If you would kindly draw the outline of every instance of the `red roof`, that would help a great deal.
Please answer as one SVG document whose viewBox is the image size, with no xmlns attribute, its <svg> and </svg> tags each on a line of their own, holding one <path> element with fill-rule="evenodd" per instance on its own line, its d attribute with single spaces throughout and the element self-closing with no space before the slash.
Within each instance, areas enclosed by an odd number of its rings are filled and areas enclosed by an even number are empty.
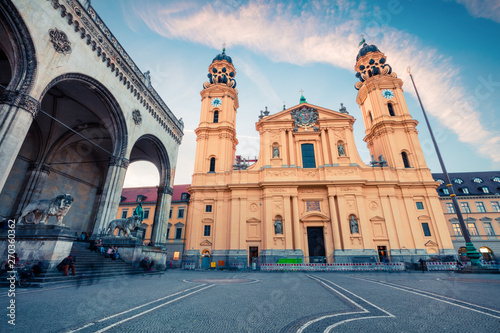
<svg viewBox="0 0 500 333">
<path fill-rule="evenodd" d="M 181 185 L 174 185 L 173 190 L 172 202 L 173 201 L 180 201 L 182 193 L 188 193 L 187 188 L 192 184 L 185 184 Z"/>
<path fill-rule="evenodd" d="M 127 188 L 123 188 L 121 196 L 127 198 L 123 201 L 119 203 L 123 204 L 132 203 L 137 203 L 137 196 L 142 195 L 147 197 L 143 199 L 143 202 L 157 202 L 157 191 L 158 191 L 156 186 L 153 187 L 147 187 Z"/>
<path fill-rule="evenodd" d="M 142 202 L 156 202 L 157 198 L 157 191 L 158 191 L 156 186 L 152 187 L 147 187 L 127 188 L 123 188 L 121 196 L 127 198 L 119 204 L 128 204 L 137 203 L 137 196 L 141 195 L 145 196 Z M 182 193 L 188 193 L 187 189 L 191 184 L 185 184 L 183 185 L 174 185 L 173 192 L 172 201 L 180 201 Z"/>
</svg>

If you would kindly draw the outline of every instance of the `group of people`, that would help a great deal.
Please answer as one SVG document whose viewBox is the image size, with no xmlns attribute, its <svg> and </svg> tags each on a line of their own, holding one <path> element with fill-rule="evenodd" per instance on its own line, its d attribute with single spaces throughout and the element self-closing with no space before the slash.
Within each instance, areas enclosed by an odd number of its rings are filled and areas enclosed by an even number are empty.
<svg viewBox="0 0 500 333">
<path fill-rule="evenodd" d="M 115 260 L 119 258 L 118 248 L 115 246 L 111 246 L 107 249 L 103 246 L 102 241 L 102 239 L 96 239 L 92 244 L 91 242 L 89 249 L 92 251 L 98 252 L 102 254 L 107 258 L 112 258 L 110 259 Z"/>
<path fill-rule="evenodd" d="M 148 257 L 146 257 L 142 259 L 139 264 L 140 268 L 144 270 L 145 271 L 152 271 L 154 270 L 154 266 L 155 264 L 154 260 L 150 260 L 150 258 Z"/>
</svg>

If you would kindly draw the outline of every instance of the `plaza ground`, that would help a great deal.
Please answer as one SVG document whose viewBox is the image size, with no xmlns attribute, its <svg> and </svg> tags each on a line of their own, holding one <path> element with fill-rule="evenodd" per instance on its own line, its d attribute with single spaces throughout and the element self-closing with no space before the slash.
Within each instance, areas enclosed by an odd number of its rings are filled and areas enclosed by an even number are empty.
<svg viewBox="0 0 500 333">
<path fill-rule="evenodd" d="M 3 332 L 233 332 L 484 332 L 498 332 L 500 328 L 500 275 L 486 274 L 463 274 L 443 272 L 353 273 L 255 272 L 201 271 L 172 270 L 161 275 L 127 276 L 117 279 L 97 281 L 91 284 L 20 290 L 16 294 L 16 327 L 9 325 L 4 314 L 0 327 Z M 0 297 L 4 313 L 10 301 L 4 288 Z"/>
</svg>

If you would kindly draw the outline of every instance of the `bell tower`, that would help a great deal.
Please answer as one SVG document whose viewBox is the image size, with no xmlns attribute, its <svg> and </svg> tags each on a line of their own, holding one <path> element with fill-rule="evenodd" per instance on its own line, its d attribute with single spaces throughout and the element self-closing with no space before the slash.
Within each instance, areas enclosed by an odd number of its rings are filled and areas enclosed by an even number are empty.
<svg viewBox="0 0 500 333">
<path fill-rule="evenodd" d="M 208 70 L 208 81 L 203 84 L 203 89 L 200 94 L 202 103 L 201 107 L 200 122 L 198 127 L 195 131 L 197 139 L 196 157 L 194 174 L 200 174 L 226 172 L 233 170 L 233 165 L 235 158 L 236 146 L 238 142 L 236 138 L 236 114 L 239 106 L 238 101 L 238 92 L 236 88 L 235 76 L 236 72 L 231 58 L 225 54 L 225 47 L 221 54 L 217 55 L 213 60 Z"/>
<path fill-rule="evenodd" d="M 359 80 L 354 86 L 358 91 L 357 101 L 361 109 L 365 126 L 365 136 L 364 140 L 367 144 L 371 155 L 377 160 L 382 155 L 388 166 L 396 169 L 411 168 L 419 169 L 427 167 L 418 138 L 416 127 L 418 122 L 410 116 L 402 90 L 403 81 L 399 79 L 387 61 L 387 57 L 374 45 L 368 45 L 364 43 L 357 56 L 355 68 L 356 76 Z"/>
</svg>

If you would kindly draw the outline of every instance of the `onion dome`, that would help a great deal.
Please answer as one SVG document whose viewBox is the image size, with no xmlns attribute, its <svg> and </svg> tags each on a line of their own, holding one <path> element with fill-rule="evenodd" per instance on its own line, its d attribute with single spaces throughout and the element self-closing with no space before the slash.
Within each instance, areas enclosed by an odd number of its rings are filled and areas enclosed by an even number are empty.
<svg viewBox="0 0 500 333">
<path fill-rule="evenodd" d="M 358 61 L 360 57 L 364 56 L 365 55 L 369 52 L 373 52 L 380 51 L 376 45 L 369 45 L 365 43 L 364 43 L 362 48 L 360 50 L 356 58 L 356 61 Z"/>
<path fill-rule="evenodd" d="M 355 69 L 356 73 L 355 76 L 360 80 L 355 85 L 355 89 L 359 90 L 366 80 L 378 76 L 389 75 L 395 78 L 398 76 L 392 71 L 391 66 L 387 62 L 386 56 L 379 50 L 377 46 L 364 43 L 357 56 L 356 61 Z"/>
<path fill-rule="evenodd" d="M 225 53 L 225 49 L 224 47 L 222 53 L 217 55 L 213 60 L 212 62 L 214 62 L 220 60 L 225 60 L 230 63 L 232 64 L 232 60 L 231 57 L 227 56 Z"/>
<path fill-rule="evenodd" d="M 209 71 L 207 75 L 208 81 L 203 84 L 204 89 L 212 85 L 217 85 L 219 84 L 228 86 L 232 88 L 236 88 L 236 81 L 235 79 L 236 71 L 232 63 L 232 59 L 225 54 L 225 49 L 224 47 L 222 53 L 217 55 L 213 60 L 209 67 Z"/>
</svg>

